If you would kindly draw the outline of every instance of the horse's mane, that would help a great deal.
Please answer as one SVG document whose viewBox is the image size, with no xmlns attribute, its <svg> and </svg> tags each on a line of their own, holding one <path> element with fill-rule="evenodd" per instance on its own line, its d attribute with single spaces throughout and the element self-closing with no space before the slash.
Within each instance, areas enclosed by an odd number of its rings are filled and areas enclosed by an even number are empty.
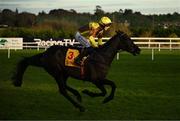
<svg viewBox="0 0 180 121">
<path fill-rule="evenodd" d="M 109 47 L 109 46 L 113 41 L 114 43 L 114 41 L 117 37 L 123 35 L 121 34 L 126 34 L 123 32 L 118 30 L 118 31 L 115 32 L 117 33 L 108 40 L 106 41 L 108 42 L 106 42 L 101 46 L 98 48 L 96 49 L 99 50 Z"/>
<path fill-rule="evenodd" d="M 101 48 L 105 48 L 110 45 L 110 43 L 114 42 L 113 41 L 117 36 L 117 34 L 116 34 L 108 40 L 107 39 L 107 43 L 106 41 L 102 46 L 99 47 Z"/>
</svg>

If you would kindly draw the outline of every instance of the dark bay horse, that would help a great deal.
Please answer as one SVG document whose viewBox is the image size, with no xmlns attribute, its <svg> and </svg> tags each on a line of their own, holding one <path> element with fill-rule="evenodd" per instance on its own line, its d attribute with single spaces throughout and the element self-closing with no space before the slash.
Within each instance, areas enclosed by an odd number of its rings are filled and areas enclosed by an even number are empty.
<svg viewBox="0 0 180 121">
<path fill-rule="evenodd" d="M 16 86 L 21 86 L 24 72 L 29 65 L 34 66 L 41 67 L 45 69 L 51 76 L 53 76 L 57 83 L 59 88 L 60 93 L 66 98 L 77 108 L 81 111 L 83 111 L 86 109 L 80 104 L 81 100 L 81 96 L 78 91 L 74 89 L 67 85 L 67 81 L 68 77 L 72 77 L 77 79 L 91 82 L 96 85 L 96 87 L 100 89 L 101 92 L 99 93 L 92 92 L 87 90 L 83 90 L 83 93 L 88 95 L 92 97 L 105 96 L 107 92 L 104 86 L 104 85 L 108 85 L 111 86 L 111 91 L 110 95 L 106 97 L 103 101 L 103 103 L 105 103 L 113 99 L 116 87 L 116 85 L 110 80 L 106 78 L 108 71 L 113 60 L 113 59 L 118 51 L 119 50 L 123 50 L 128 52 L 134 55 L 140 54 L 140 50 L 137 45 L 135 45 L 131 39 L 125 33 L 118 31 L 114 36 L 103 45 L 95 50 L 95 52 L 91 53 L 85 61 L 84 64 L 84 74 L 85 75 L 81 76 L 81 72 L 79 68 L 65 66 L 65 59 L 68 48 L 73 48 L 78 49 L 80 48 L 72 47 L 56 46 L 52 46 L 49 48 L 44 52 L 30 57 L 27 57 L 21 60 L 17 65 L 17 69 L 12 78 L 13 80 L 13 84 Z M 77 97 L 77 100 L 75 100 L 69 95 L 68 95 L 67 91 L 69 91 Z"/>
</svg>

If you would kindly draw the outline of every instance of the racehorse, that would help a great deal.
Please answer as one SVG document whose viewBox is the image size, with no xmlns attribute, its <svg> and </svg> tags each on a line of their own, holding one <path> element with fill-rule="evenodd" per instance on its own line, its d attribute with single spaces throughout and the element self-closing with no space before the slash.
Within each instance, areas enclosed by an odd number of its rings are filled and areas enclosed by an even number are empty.
<svg viewBox="0 0 180 121">
<path fill-rule="evenodd" d="M 74 89 L 67 85 L 67 81 L 68 77 L 72 77 L 77 79 L 91 82 L 96 85 L 96 87 L 100 89 L 101 92 L 99 93 L 92 92 L 86 89 L 82 91 L 83 93 L 88 95 L 92 97 L 105 96 L 107 92 L 104 86 L 104 85 L 108 85 L 111 86 L 111 91 L 110 95 L 106 97 L 103 101 L 103 103 L 106 103 L 113 99 L 116 87 L 116 86 L 113 81 L 110 80 L 106 78 L 107 73 L 114 58 L 117 52 L 120 50 L 126 51 L 134 55 L 140 54 L 140 50 L 137 45 L 135 45 L 128 35 L 123 32 L 117 30 L 116 34 L 103 45 L 98 48 L 94 49 L 96 50 L 90 54 L 84 62 L 83 67 L 84 72 L 83 76 L 82 76 L 80 68 L 65 66 L 65 59 L 67 51 L 70 48 L 81 50 L 80 48 L 69 46 L 70 47 L 60 46 L 52 46 L 46 50 L 46 51 L 36 55 L 30 57 L 26 57 L 21 60 L 17 65 L 16 71 L 13 76 L 12 78 L 14 86 L 21 86 L 22 84 L 23 75 L 25 71 L 29 65 L 34 66 L 41 67 L 45 69 L 51 76 L 53 76 L 56 81 L 57 82 L 60 93 L 66 98 L 77 108 L 82 112 L 86 110 L 85 109 L 81 104 L 81 96 L 78 91 Z M 76 96 L 77 100 L 74 99 L 66 92 L 69 91 Z"/>
</svg>

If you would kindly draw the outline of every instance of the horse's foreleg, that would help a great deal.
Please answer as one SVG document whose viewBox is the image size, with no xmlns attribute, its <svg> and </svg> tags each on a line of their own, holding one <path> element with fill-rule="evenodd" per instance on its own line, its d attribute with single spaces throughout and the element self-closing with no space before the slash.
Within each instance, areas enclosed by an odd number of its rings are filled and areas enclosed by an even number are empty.
<svg viewBox="0 0 180 121">
<path fill-rule="evenodd" d="M 78 101 L 81 102 L 82 102 L 82 100 L 81 96 L 78 91 L 72 88 L 67 85 L 66 84 L 66 89 L 72 93 L 76 96 Z"/>
<path fill-rule="evenodd" d="M 98 82 L 99 83 L 95 83 L 96 87 L 97 87 L 102 91 L 99 93 L 92 92 L 86 89 L 82 91 L 83 93 L 92 97 L 94 97 L 105 96 L 107 92 L 106 89 L 105 89 L 103 84 Z"/>
<path fill-rule="evenodd" d="M 83 112 L 85 111 L 85 108 L 78 103 L 74 100 L 73 101 L 72 97 L 69 96 L 67 92 L 66 87 L 65 80 L 62 78 L 58 78 L 60 79 L 56 79 L 56 80 L 58 84 L 60 93 L 67 99 L 77 108 L 79 108 L 80 111 Z"/>
<path fill-rule="evenodd" d="M 104 85 L 108 85 L 111 86 L 112 89 L 110 95 L 103 100 L 103 103 L 107 103 L 108 102 L 114 98 L 115 88 L 116 90 L 116 85 L 114 84 L 115 83 L 107 79 L 104 79 L 103 81 Z"/>
</svg>

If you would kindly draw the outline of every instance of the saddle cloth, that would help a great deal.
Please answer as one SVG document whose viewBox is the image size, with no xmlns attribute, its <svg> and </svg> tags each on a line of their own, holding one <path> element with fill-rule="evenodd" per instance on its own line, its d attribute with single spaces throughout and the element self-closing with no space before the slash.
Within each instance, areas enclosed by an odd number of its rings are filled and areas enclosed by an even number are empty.
<svg viewBox="0 0 180 121">
<path fill-rule="evenodd" d="M 74 63 L 74 59 L 80 54 L 78 50 L 74 49 L 68 49 L 67 54 L 66 52 L 65 66 L 78 67 L 80 68 L 80 66 L 78 66 L 78 65 Z"/>
</svg>

